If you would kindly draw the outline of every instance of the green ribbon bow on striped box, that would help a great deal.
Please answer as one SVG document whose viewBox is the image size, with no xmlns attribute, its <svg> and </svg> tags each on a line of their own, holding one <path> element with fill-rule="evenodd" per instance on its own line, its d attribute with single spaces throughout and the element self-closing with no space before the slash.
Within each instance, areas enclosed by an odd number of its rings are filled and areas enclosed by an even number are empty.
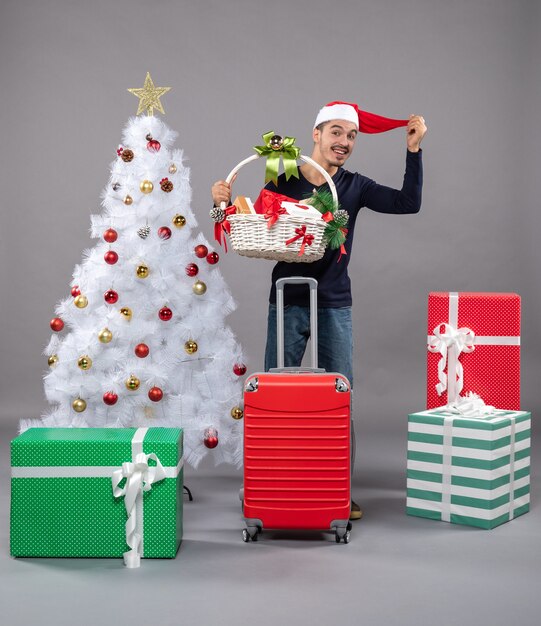
<svg viewBox="0 0 541 626">
<path fill-rule="evenodd" d="M 409 415 L 408 425 L 407 480 L 407 514 L 432 519 L 491 529 L 529 511 L 530 499 L 530 477 L 531 413 L 523 411 L 494 410 L 491 414 L 478 417 L 467 417 L 456 414 L 445 406 Z"/>
<path fill-rule="evenodd" d="M 11 555 L 23 557 L 123 557 L 127 567 L 138 567 L 140 558 L 175 558 L 182 539 L 183 473 L 183 430 L 176 428 L 31 428 L 11 442 Z"/>
</svg>

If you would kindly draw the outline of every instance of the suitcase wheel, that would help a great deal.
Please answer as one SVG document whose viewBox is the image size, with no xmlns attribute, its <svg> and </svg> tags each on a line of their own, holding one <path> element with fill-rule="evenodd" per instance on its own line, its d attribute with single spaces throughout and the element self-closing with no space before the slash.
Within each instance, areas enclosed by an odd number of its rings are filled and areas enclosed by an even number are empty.
<svg viewBox="0 0 541 626">
<path fill-rule="evenodd" d="M 248 542 L 251 540 L 255 542 L 258 540 L 258 535 L 261 531 L 260 527 L 253 526 L 249 526 L 251 527 L 244 528 L 242 532 L 242 537 L 244 542 Z"/>
<path fill-rule="evenodd" d="M 352 526 L 349 522 L 346 527 L 335 527 L 335 539 L 336 543 L 340 543 L 343 539 L 344 544 L 348 544 L 350 540 L 351 530 Z"/>
</svg>

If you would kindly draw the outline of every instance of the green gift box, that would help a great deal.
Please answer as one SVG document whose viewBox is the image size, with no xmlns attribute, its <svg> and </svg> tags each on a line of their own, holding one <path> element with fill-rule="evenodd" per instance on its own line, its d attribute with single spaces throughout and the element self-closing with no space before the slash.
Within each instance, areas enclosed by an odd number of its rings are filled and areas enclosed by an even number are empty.
<svg viewBox="0 0 541 626">
<path fill-rule="evenodd" d="M 124 557 L 127 567 L 138 567 L 140 558 L 175 558 L 182 539 L 183 473 L 183 434 L 180 428 L 31 428 L 11 442 L 11 530 L 10 539 L 12 556 L 29 557 Z"/>
<path fill-rule="evenodd" d="M 408 415 L 407 479 L 407 514 L 438 520 L 490 529 L 528 512 L 530 500 L 530 456 L 531 416 L 530 412 L 495 410 L 493 414 L 477 417 L 465 417 L 440 407 Z"/>
</svg>

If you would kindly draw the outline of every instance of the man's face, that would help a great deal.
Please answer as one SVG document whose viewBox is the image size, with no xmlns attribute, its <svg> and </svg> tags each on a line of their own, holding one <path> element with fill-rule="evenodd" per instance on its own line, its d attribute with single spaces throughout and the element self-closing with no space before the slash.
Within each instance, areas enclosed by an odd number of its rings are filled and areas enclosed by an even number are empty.
<svg viewBox="0 0 541 626">
<path fill-rule="evenodd" d="M 342 120 L 332 120 L 325 123 L 321 130 L 314 129 L 313 134 L 316 149 L 319 153 L 320 157 L 329 165 L 337 167 L 341 167 L 352 153 L 358 131 L 354 123 Z"/>
</svg>

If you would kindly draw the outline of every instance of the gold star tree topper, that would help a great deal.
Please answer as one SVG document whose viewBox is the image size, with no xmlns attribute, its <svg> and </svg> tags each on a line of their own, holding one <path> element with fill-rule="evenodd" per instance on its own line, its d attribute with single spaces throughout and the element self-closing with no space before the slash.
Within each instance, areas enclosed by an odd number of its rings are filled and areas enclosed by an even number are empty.
<svg viewBox="0 0 541 626">
<path fill-rule="evenodd" d="M 152 116 L 154 113 L 154 109 L 157 109 L 160 113 L 165 114 L 163 107 L 159 98 L 171 89 L 170 87 L 155 87 L 149 72 L 147 72 L 143 88 L 131 88 L 127 90 L 136 96 L 140 99 L 137 114 L 138 115 L 142 113 L 146 110 L 148 116 Z"/>
</svg>

